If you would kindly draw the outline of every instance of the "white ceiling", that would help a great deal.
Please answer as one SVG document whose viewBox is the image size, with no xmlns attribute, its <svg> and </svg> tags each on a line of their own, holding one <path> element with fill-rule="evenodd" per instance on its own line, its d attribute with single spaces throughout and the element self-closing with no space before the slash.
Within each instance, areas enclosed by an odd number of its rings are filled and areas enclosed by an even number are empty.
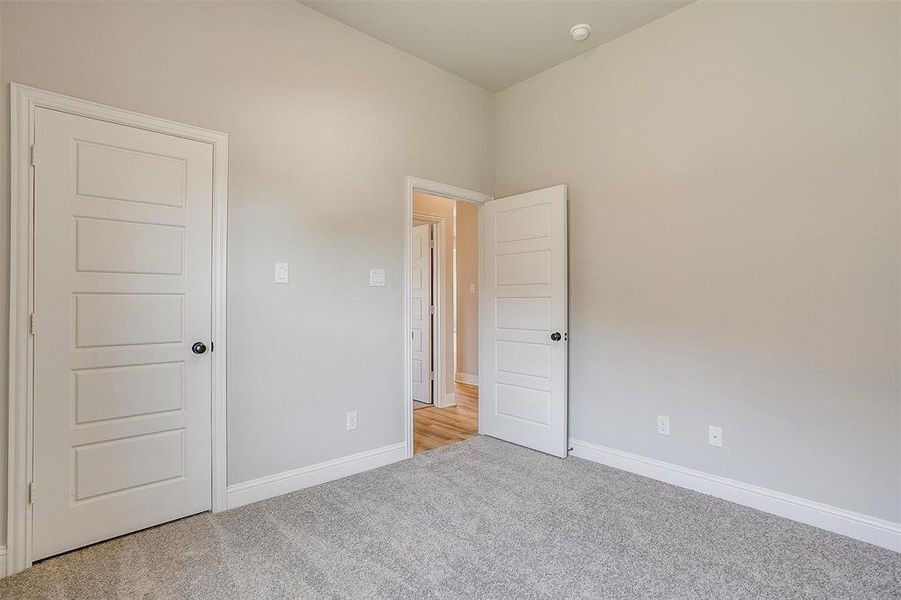
<svg viewBox="0 0 901 600">
<path fill-rule="evenodd" d="M 305 5 L 389 44 L 492 91 L 501 90 L 654 20 L 687 4 L 690 0 L 299 0 Z M 569 37 L 571 25 L 584 22 L 592 26 L 592 34 L 585 42 L 577 43 Z"/>
</svg>

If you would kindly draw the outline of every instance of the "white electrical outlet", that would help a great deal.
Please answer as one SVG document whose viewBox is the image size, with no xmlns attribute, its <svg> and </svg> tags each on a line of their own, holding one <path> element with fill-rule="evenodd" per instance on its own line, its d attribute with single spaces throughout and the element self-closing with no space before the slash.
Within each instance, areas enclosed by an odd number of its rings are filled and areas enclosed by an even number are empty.
<svg viewBox="0 0 901 600">
<path fill-rule="evenodd" d="M 661 415 L 657 415 L 657 432 L 658 434 L 667 436 L 670 435 L 670 420 L 669 416 Z"/>
<path fill-rule="evenodd" d="M 710 425 L 708 429 L 708 441 L 709 445 L 717 447 L 722 447 L 722 443 L 723 435 L 722 427 Z"/>
<path fill-rule="evenodd" d="M 346 431 L 352 431 L 357 429 L 357 411 L 351 411 L 346 413 Z"/>
</svg>

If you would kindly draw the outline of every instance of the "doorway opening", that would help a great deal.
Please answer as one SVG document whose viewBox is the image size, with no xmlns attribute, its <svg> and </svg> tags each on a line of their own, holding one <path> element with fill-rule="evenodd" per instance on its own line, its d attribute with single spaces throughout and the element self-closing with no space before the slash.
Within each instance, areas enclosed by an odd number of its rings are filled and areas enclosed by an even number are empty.
<svg viewBox="0 0 901 600">
<path fill-rule="evenodd" d="M 406 401 L 404 405 L 408 420 L 408 456 L 467 439 L 478 434 L 479 255 L 479 221 L 480 203 L 489 200 L 488 196 L 457 188 L 410 178 L 408 182 L 408 217 L 406 222 L 408 246 L 408 267 L 405 303 L 407 307 Z"/>
</svg>

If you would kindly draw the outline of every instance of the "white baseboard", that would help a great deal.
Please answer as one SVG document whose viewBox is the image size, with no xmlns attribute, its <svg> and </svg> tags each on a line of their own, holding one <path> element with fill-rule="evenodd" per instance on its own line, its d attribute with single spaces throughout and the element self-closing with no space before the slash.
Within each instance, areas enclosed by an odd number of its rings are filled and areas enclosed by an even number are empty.
<svg viewBox="0 0 901 600">
<path fill-rule="evenodd" d="M 6 577 L 7 572 L 7 552 L 5 546 L 0 546 L 0 578 Z"/>
<path fill-rule="evenodd" d="M 478 386 L 478 382 L 479 380 L 478 375 L 473 375 L 473 374 L 457 372 L 455 375 L 455 381 L 461 383 Z"/>
<path fill-rule="evenodd" d="M 387 446 L 276 474 L 228 486 L 227 491 L 227 505 L 229 509 L 281 495 L 383 466 L 406 459 L 406 444 L 402 442 Z"/>
<path fill-rule="evenodd" d="M 757 486 L 669 463 L 570 438 L 571 455 L 706 494 L 769 513 L 797 521 L 901 553 L 901 524 L 869 516 Z"/>
</svg>

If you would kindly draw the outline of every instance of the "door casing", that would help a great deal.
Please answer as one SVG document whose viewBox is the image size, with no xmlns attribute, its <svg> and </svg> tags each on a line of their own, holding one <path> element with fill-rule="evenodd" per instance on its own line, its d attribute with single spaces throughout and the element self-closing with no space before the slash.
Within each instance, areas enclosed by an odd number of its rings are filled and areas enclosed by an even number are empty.
<svg viewBox="0 0 901 600">
<path fill-rule="evenodd" d="M 10 83 L 10 298 L 9 347 L 9 414 L 6 572 L 11 575 L 32 565 L 32 515 L 29 486 L 33 475 L 33 348 L 30 323 L 33 306 L 33 182 L 32 161 L 35 109 L 39 107 L 207 143 L 213 146 L 212 250 L 212 379 L 211 383 L 212 479 L 212 511 L 226 510 L 226 319 L 226 268 L 228 140 L 227 134 L 137 113 L 18 84 Z"/>
</svg>

